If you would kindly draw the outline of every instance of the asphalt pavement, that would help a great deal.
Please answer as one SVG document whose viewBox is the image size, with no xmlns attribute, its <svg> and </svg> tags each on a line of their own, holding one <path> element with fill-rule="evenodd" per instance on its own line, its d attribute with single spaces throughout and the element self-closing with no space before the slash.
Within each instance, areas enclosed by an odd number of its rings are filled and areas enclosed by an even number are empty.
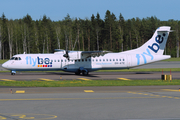
<svg viewBox="0 0 180 120">
<path fill-rule="evenodd" d="M 73 87 L 67 92 L 67 88 L 61 88 L 59 93 L 35 93 L 31 94 L 21 93 L 12 93 L 0 93 L 0 119 L 15 120 L 30 120 L 28 119 L 37 120 L 51 119 L 54 120 L 119 120 L 123 119 L 134 120 L 171 120 L 180 119 L 180 113 L 179 115 L 180 107 L 179 108 L 180 97 L 179 86 L 146 86 L 142 87 L 138 86 L 134 87 L 130 86 L 126 86 L 122 87 L 121 86 L 117 87 L 77 87 Z"/>
</svg>

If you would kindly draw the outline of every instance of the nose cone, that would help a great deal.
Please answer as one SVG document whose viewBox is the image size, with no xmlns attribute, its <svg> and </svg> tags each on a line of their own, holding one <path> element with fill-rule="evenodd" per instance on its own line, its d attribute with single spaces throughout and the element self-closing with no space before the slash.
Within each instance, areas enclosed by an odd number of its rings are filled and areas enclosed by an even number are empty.
<svg viewBox="0 0 180 120">
<path fill-rule="evenodd" d="M 6 62 L 2 64 L 3 69 L 4 68 L 7 68 L 8 67 Z"/>
</svg>

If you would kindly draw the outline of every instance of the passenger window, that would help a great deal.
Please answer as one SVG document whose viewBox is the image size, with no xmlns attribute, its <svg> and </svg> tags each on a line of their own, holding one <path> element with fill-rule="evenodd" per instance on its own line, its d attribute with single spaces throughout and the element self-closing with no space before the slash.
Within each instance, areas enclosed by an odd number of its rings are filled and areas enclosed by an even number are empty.
<svg viewBox="0 0 180 120">
<path fill-rule="evenodd" d="M 124 59 L 123 60 L 124 62 Z"/>
<path fill-rule="evenodd" d="M 98 61 L 98 59 L 95 60 Z"/>
<path fill-rule="evenodd" d="M 108 61 L 108 59 L 105 60 Z"/>
<path fill-rule="evenodd" d="M 105 61 L 105 59 L 102 60 Z"/>
<path fill-rule="evenodd" d="M 93 61 L 94 63 L 94 58 Z"/>
<path fill-rule="evenodd" d="M 115 60 L 118 61 L 118 59 Z"/>
<path fill-rule="evenodd" d="M 60 62 L 60 60 L 57 61 Z"/>
<path fill-rule="evenodd" d="M 53 61 L 56 62 L 56 60 Z"/>
<path fill-rule="evenodd" d="M 63 60 L 60 61 L 63 62 Z"/>
<path fill-rule="evenodd" d="M 87 59 L 84 60 L 87 62 Z"/>
<path fill-rule="evenodd" d="M 118 60 L 121 61 L 121 59 Z"/>
<path fill-rule="evenodd" d="M 111 59 L 110 60 L 111 62 Z"/>
<path fill-rule="evenodd" d="M 112 60 L 115 61 L 115 59 Z"/>
<path fill-rule="evenodd" d="M 66 63 L 66 60 L 65 61 Z"/>
<path fill-rule="evenodd" d="M 91 59 L 88 60 L 91 61 Z"/>
<path fill-rule="evenodd" d="M 84 59 L 82 59 L 82 62 L 84 62 Z"/>
<path fill-rule="evenodd" d="M 16 58 L 15 56 L 15 60 L 18 60 L 17 56 Z"/>
</svg>

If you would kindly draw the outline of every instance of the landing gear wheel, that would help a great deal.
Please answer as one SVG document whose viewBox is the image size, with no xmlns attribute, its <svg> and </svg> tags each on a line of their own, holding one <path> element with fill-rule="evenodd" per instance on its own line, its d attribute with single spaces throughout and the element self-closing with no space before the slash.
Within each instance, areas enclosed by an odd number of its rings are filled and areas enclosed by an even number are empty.
<svg viewBox="0 0 180 120">
<path fill-rule="evenodd" d="M 84 75 L 88 75 L 90 73 L 86 71 L 83 71 L 82 74 Z"/>
<path fill-rule="evenodd" d="M 77 75 L 80 75 L 80 71 L 74 73 Z"/>
<path fill-rule="evenodd" d="M 11 73 L 11 75 L 15 75 L 16 71 L 12 70 Z"/>
<path fill-rule="evenodd" d="M 15 73 L 11 73 L 11 75 L 15 75 Z"/>
</svg>

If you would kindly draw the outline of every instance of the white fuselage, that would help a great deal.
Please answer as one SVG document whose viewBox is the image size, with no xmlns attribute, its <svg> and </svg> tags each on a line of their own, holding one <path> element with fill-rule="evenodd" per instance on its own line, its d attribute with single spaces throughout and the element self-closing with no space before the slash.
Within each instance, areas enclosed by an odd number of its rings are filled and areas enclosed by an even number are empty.
<svg viewBox="0 0 180 120">
<path fill-rule="evenodd" d="M 10 70 L 17 71 L 29 71 L 56 70 L 61 70 L 69 72 L 75 72 L 81 67 L 82 67 L 88 70 L 89 72 L 92 71 L 104 69 L 125 69 L 138 66 L 141 65 L 157 61 L 170 58 L 170 56 L 160 55 L 152 58 L 152 56 L 144 54 L 145 55 L 139 54 L 139 57 L 137 57 L 137 54 L 133 54 L 115 53 L 110 53 L 103 55 L 105 56 L 94 57 L 90 57 L 85 59 L 73 60 L 68 60 L 67 58 L 63 57 L 63 53 L 56 53 L 54 54 L 19 54 L 12 57 L 17 58 L 21 58 L 19 59 L 21 60 L 17 59 L 10 60 L 3 64 L 3 67 Z"/>
</svg>

